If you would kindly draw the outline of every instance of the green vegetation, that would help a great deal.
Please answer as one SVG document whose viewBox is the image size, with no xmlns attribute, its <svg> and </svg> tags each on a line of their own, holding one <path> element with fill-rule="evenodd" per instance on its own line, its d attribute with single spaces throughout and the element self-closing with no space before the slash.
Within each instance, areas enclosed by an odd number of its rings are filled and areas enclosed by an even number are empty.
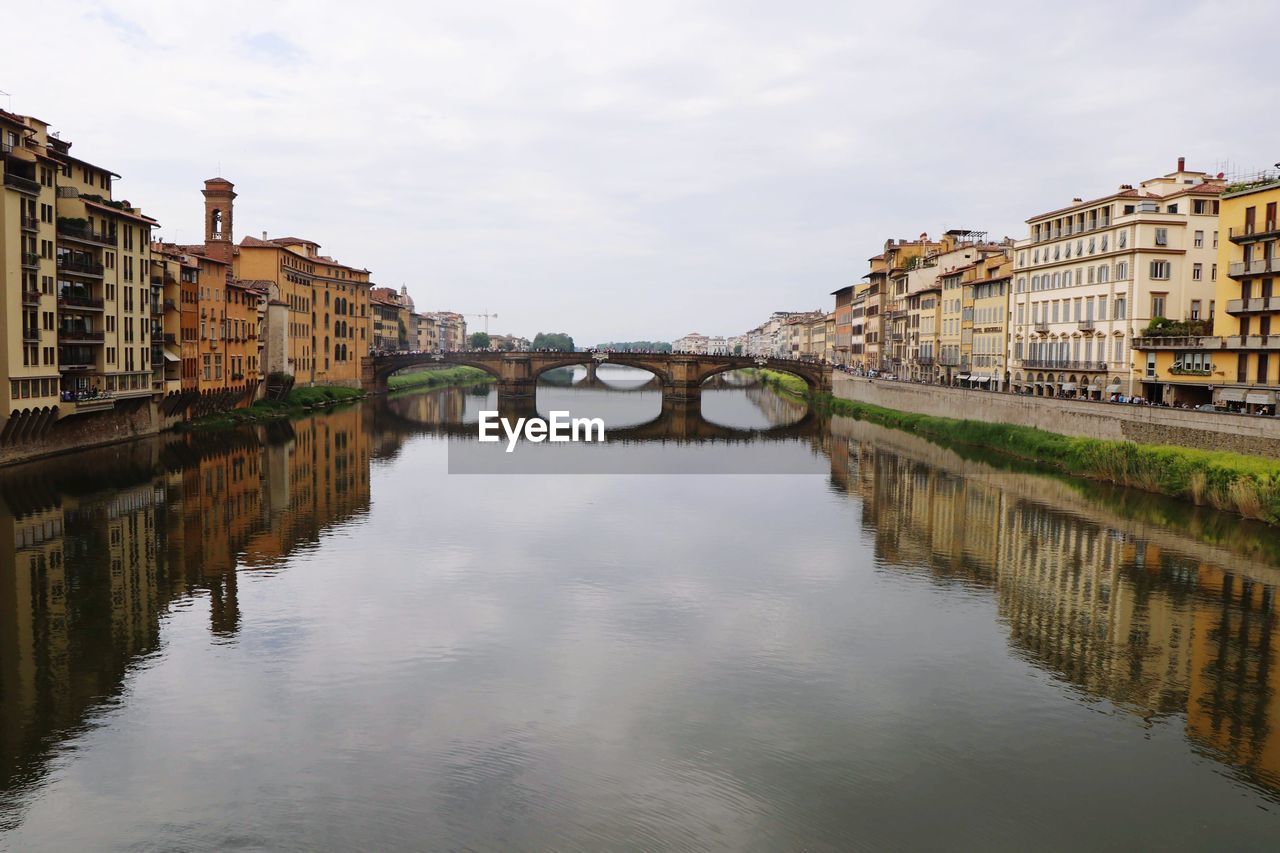
<svg viewBox="0 0 1280 853">
<path fill-rule="evenodd" d="M 804 380 L 797 376 L 787 373 L 770 370 L 762 370 L 753 368 L 746 371 L 759 377 L 763 384 L 777 391 L 782 392 L 783 396 L 804 400 L 808 398 L 808 385 Z"/>
<path fill-rule="evenodd" d="M 669 353 L 672 349 L 671 343 L 655 341 L 628 341 L 624 342 L 610 342 L 597 344 L 595 348 L 599 350 L 610 350 L 616 352 L 656 352 Z"/>
<path fill-rule="evenodd" d="M 823 394 L 810 400 L 817 410 L 860 419 L 950 443 L 987 447 L 1020 458 L 1036 461 L 1061 472 L 1180 498 L 1274 524 L 1280 524 L 1280 461 L 1226 452 L 1066 436 L 1034 428 L 915 414 L 864 404 Z"/>
<path fill-rule="evenodd" d="M 1207 336 L 1211 334 L 1212 325 L 1210 321 L 1202 320 L 1176 321 L 1161 317 L 1154 317 L 1142 332 L 1143 336 L 1168 337 L 1196 337 Z"/>
<path fill-rule="evenodd" d="M 488 333 L 481 331 L 477 331 L 469 336 L 469 341 L 471 349 L 484 350 L 488 349 L 491 345 L 491 339 Z"/>
<path fill-rule="evenodd" d="M 535 350 L 550 350 L 568 352 L 573 352 L 576 348 L 572 337 L 564 333 L 550 333 L 538 332 L 531 344 L 531 348 Z"/>
<path fill-rule="evenodd" d="M 491 375 L 480 369 L 466 366 L 455 366 L 445 368 L 427 369 L 395 374 L 388 378 L 387 383 L 389 391 L 398 391 L 410 388 L 428 388 L 449 386 L 470 385 L 495 381 Z"/>
<path fill-rule="evenodd" d="M 302 415 L 311 409 L 355 401 L 364 397 L 364 392 L 359 389 L 340 386 L 316 386 L 293 388 L 284 401 L 258 400 L 248 407 L 235 409 L 206 416 L 184 424 L 183 429 L 217 429 L 239 426 L 244 424 L 285 419 Z"/>
<path fill-rule="evenodd" d="M 818 413 L 842 415 L 920 435 L 942 444 L 985 448 L 1020 459 L 1031 461 L 1054 471 L 1186 500 L 1195 504 L 1232 512 L 1274 525 L 1280 525 L 1280 460 L 1227 452 L 1074 437 L 1034 428 L 915 414 L 851 401 L 828 394 L 809 395 L 804 381 L 785 373 L 763 370 L 756 372 L 765 384 L 792 399 L 807 399 Z"/>
</svg>

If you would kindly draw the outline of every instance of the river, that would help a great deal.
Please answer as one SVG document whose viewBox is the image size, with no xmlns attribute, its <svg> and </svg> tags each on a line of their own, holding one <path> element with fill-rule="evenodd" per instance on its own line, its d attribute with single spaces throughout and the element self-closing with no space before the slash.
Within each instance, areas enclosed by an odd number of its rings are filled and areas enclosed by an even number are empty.
<svg viewBox="0 0 1280 853">
<path fill-rule="evenodd" d="M 824 420 L 767 390 L 730 378 L 704 391 L 700 409 L 671 413 L 641 377 L 604 370 L 594 385 L 541 386 L 536 407 L 604 417 L 611 433 L 603 445 L 530 446 L 479 456 L 471 422 L 495 404 L 490 387 L 405 393 L 266 427 L 149 439 L 0 470 L 0 739 L 0 848 L 17 850 L 1010 849 L 1273 849 L 1280 830 L 1280 648 L 1275 599 L 1280 548 L 1271 529 L 1140 493 L 1083 483 L 844 418 Z M 510 471 L 463 473 L 501 458 Z"/>
</svg>

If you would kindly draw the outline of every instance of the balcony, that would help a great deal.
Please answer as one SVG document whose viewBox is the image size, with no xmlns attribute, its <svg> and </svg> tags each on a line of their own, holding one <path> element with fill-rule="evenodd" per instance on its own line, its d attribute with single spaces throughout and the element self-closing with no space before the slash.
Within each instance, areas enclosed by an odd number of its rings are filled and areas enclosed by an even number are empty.
<svg viewBox="0 0 1280 853">
<path fill-rule="evenodd" d="M 21 216 L 19 220 L 20 228 L 29 231 L 38 231 L 39 221 L 36 217 L 26 216 Z"/>
<path fill-rule="evenodd" d="M 30 252 L 22 252 L 20 258 L 21 265 L 26 268 L 33 269 L 38 269 L 41 258 L 39 254 Z"/>
<path fill-rule="evenodd" d="M 165 311 L 178 311 L 179 308 L 175 300 L 171 299 L 164 299 L 163 306 Z"/>
<path fill-rule="evenodd" d="M 150 284 L 153 286 L 162 286 L 163 281 L 161 276 L 154 275 L 150 277 Z"/>
<path fill-rule="evenodd" d="M 1145 336 L 1134 339 L 1134 349 L 1142 351 L 1150 350 L 1221 349 L 1225 347 L 1224 339 L 1220 337 L 1208 336 L 1175 336 L 1169 337 L 1153 336 L 1149 337 Z"/>
<path fill-rule="evenodd" d="M 1049 333 L 1049 323 L 1045 322 L 1036 322 L 1033 327 L 1036 333 L 1045 334 Z"/>
<path fill-rule="evenodd" d="M 58 339 L 60 344 L 95 344 L 104 342 L 104 332 L 72 327 L 58 327 Z"/>
<path fill-rule="evenodd" d="M 935 361 L 933 356 L 917 356 L 915 360 L 918 365 L 925 366 L 929 366 L 933 365 Z"/>
<path fill-rule="evenodd" d="M 1259 259 L 1246 262 L 1234 262 L 1228 265 L 1228 277 L 1236 279 L 1254 275 L 1280 272 L 1280 257 L 1274 257 L 1270 259 Z"/>
<path fill-rule="evenodd" d="M 1173 375 L 1202 376 L 1208 377 L 1212 375 L 1212 369 L 1183 367 L 1176 364 L 1169 368 L 1169 373 Z"/>
<path fill-rule="evenodd" d="M 4 184 L 14 189 L 24 192 L 34 194 L 39 194 L 41 187 L 37 181 L 17 175 L 11 172 L 7 172 L 4 177 Z"/>
<path fill-rule="evenodd" d="M 103 277 L 104 268 L 102 264 L 85 257 L 77 257 L 65 254 L 58 257 L 58 267 L 59 271 L 82 276 Z"/>
<path fill-rule="evenodd" d="M 58 297 L 58 304 L 60 308 L 89 310 L 103 310 L 104 306 L 103 300 L 86 295 L 67 293 L 61 293 Z"/>
<path fill-rule="evenodd" d="M 1077 321 L 1077 328 L 1081 331 L 1093 331 L 1095 328 L 1095 320 L 1091 319 L 1086 319 Z"/>
<path fill-rule="evenodd" d="M 1265 298 L 1257 297 L 1246 300 L 1242 299 L 1233 299 L 1228 301 L 1226 309 L 1227 313 L 1234 315 L 1271 312 L 1280 312 L 1280 297 L 1271 297 Z"/>
<path fill-rule="evenodd" d="M 1253 335 L 1243 336 L 1238 335 L 1225 337 L 1225 348 L 1235 350 L 1275 350 L 1280 349 L 1280 335 Z"/>
<path fill-rule="evenodd" d="M 958 355 L 940 355 L 937 360 L 938 366 L 951 367 L 959 366 L 960 360 Z"/>
<path fill-rule="evenodd" d="M 1021 366 L 1026 369 L 1042 369 L 1103 372 L 1108 371 L 1107 362 L 1078 361 L 1058 359 L 1022 359 Z"/>
<path fill-rule="evenodd" d="M 1280 222 L 1272 220 L 1264 223 L 1258 223 L 1246 224 L 1242 226 L 1228 228 L 1228 239 L 1232 242 L 1237 244 L 1280 236 Z"/>
<path fill-rule="evenodd" d="M 172 345 L 177 343 L 177 339 L 175 334 L 171 333 L 166 333 L 162 335 L 164 344 Z"/>
<path fill-rule="evenodd" d="M 117 238 L 115 232 L 96 232 L 83 223 L 60 218 L 57 224 L 57 233 L 60 238 L 112 247 L 116 246 Z"/>
<path fill-rule="evenodd" d="M 39 304 L 41 295 L 40 291 L 24 290 L 22 293 L 22 305 L 30 307 L 37 307 Z"/>
<path fill-rule="evenodd" d="M 40 336 L 40 330 L 35 327 L 24 327 L 22 331 L 22 337 L 24 342 L 39 342 Z"/>
</svg>

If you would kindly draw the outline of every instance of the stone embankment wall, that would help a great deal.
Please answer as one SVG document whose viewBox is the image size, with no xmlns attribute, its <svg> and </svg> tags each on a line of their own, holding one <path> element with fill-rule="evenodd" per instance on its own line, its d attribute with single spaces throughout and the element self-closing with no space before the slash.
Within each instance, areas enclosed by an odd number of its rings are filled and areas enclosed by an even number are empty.
<svg viewBox="0 0 1280 853">
<path fill-rule="evenodd" d="M 836 397 L 896 410 L 928 415 L 1032 427 L 1072 436 L 1229 451 L 1280 458 L 1280 418 L 1046 398 L 852 377 L 836 372 L 833 391 Z"/>
</svg>

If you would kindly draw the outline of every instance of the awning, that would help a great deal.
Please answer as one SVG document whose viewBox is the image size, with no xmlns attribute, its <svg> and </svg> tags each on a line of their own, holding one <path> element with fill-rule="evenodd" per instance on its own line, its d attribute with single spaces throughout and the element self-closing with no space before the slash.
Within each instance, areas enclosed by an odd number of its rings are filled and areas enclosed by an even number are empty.
<svg viewBox="0 0 1280 853">
<path fill-rule="evenodd" d="M 956 377 L 960 380 L 966 380 L 970 378 L 970 374 L 966 373 L 962 373 Z"/>
<path fill-rule="evenodd" d="M 1100 385 L 1092 384 L 1085 387 L 1086 392 L 1095 393 L 1100 391 Z"/>
<path fill-rule="evenodd" d="M 1122 385 L 1118 383 L 1107 386 L 1107 393 L 1111 394 L 1120 392 L 1122 388 Z"/>
<path fill-rule="evenodd" d="M 983 375 L 972 376 L 972 381 L 977 383 L 984 384 L 990 382 L 993 378 L 989 375 Z"/>
<path fill-rule="evenodd" d="M 1249 404 L 1258 405 L 1273 405 L 1276 401 L 1275 393 L 1266 391 L 1260 392 L 1251 392 L 1246 393 L 1245 403 Z"/>
<path fill-rule="evenodd" d="M 1224 402 L 1245 402 L 1245 393 L 1244 389 L 1234 388 L 1222 388 L 1218 390 L 1218 400 Z"/>
<path fill-rule="evenodd" d="M 1067 382 L 1062 385 L 1062 389 L 1065 391 L 1072 391 L 1077 389 L 1077 383 L 1073 382 Z"/>
<path fill-rule="evenodd" d="M 181 358 L 173 354 L 167 350 L 163 350 L 163 355 L 166 361 L 175 362 L 180 362 Z"/>
</svg>

